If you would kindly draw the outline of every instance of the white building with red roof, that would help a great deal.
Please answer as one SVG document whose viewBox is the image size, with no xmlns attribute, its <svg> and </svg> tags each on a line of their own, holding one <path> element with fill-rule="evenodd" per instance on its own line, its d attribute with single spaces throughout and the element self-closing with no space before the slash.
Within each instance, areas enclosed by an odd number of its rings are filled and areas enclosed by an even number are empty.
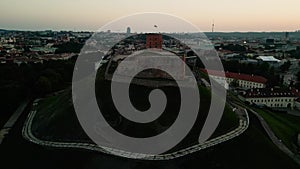
<svg viewBox="0 0 300 169">
<path fill-rule="evenodd" d="M 240 99 L 251 104 L 265 106 L 273 108 L 292 108 L 297 107 L 297 106 L 296 102 L 300 95 L 299 96 L 299 91 L 295 89 L 291 89 L 273 88 L 265 88 L 263 89 L 250 89 L 246 91 L 241 93 L 239 96 Z"/>
<path fill-rule="evenodd" d="M 261 76 L 245 74 L 229 72 L 224 72 L 220 71 L 212 70 L 201 69 L 202 72 L 206 73 L 212 78 L 222 85 L 227 89 L 229 88 L 229 84 L 236 82 L 239 87 L 247 89 L 256 88 L 265 88 L 266 86 L 267 79 Z"/>
</svg>

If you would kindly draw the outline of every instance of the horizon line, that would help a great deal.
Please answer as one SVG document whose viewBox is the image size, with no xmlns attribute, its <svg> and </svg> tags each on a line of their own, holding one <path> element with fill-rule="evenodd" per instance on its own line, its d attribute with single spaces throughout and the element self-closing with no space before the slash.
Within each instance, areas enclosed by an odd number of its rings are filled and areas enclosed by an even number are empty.
<svg viewBox="0 0 300 169">
<path fill-rule="evenodd" d="M 282 33 L 286 32 L 295 33 L 300 33 L 300 29 L 298 30 L 292 30 L 294 31 L 288 30 L 280 30 L 282 31 L 277 30 L 271 31 L 273 30 L 265 31 L 213 31 L 215 32 L 208 31 L 190 32 L 160 32 L 163 33 Z M 30 29 L 14 29 L 0 28 L 0 31 L 12 31 L 29 32 L 42 32 L 46 31 L 61 32 L 63 31 L 68 32 L 97 32 L 97 30 L 81 30 L 63 29 L 36 29 L 38 30 Z M 126 33 L 126 31 L 122 32 L 116 31 L 111 31 L 111 33 Z M 143 32 L 132 32 L 132 34 L 137 33 L 145 33 Z M 107 31 L 103 31 L 101 32 L 105 32 Z"/>
</svg>

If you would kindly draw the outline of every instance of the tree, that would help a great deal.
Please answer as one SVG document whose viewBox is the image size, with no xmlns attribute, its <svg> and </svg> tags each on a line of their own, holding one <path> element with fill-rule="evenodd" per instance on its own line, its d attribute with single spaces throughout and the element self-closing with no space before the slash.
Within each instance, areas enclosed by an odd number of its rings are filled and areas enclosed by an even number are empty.
<svg viewBox="0 0 300 169">
<path fill-rule="evenodd" d="M 291 62 L 289 60 L 282 65 L 280 67 L 281 72 L 284 72 L 288 71 L 291 65 Z"/>
<path fill-rule="evenodd" d="M 259 68 L 261 72 L 263 72 L 268 73 L 270 65 L 268 63 L 264 62 L 261 64 L 260 64 Z"/>
<path fill-rule="evenodd" d="M 75 42 L 68 42 L 66 43 L 65 43 L 58 45 L 53 46 L 58 48 L 56 49 L 55 53 L 80 53 L 81 48 L 82 50 L 83 44 Z"/>
<path fill-rule="evenodd" d="M 55 70 L 51 69 L 47 68 L 49 69 L 46 69 L 46 70 L 42 72 L 42 76 L 46 77 L 49 81 L 51 83 L 52 89 L 53 90 L 58 90 L 62 88 L 62 80 L 63 82 L 61 74 L 57 73 Z"/>
<path fill-rule="evenodd" d="M 300 71 L 295 75 L 297 76 L 297 80 L 300 81 Z"/>
<path fill-rule="evenodd" d="M 300 90 L 300 83 L 299 82 L 295 84 L 295 88 L 299 90 Z"/>
<path fill-rule="evenodd" d="M 43 76 L 40 76 L 35 85 L 35 90 L 36 94 L 38 94 L 40 96 L 44 96 L 52 91 L 52 87 L 51 83 L 47 77 Z"/>
<path fill-rule="evenodd" d="M 243 52 L 247 51 L 246 47 L 243 46 L 238 44 L 231 44 L 223 46 L 223 50 L 224 49 L 236 52 Z"/>
</svg>

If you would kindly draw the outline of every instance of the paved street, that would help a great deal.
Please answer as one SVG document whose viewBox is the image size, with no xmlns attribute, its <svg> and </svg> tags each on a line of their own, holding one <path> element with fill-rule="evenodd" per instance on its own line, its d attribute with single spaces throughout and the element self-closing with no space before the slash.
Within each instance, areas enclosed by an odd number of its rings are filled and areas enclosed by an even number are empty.
<svg viewBox="0 0 300 169">
<path fill-rule="evenodd" d="M 31 100 L 27 99 L 26 100 L 22 102 L 18 108 L 9 119 L 5 124 L 1 130 L 0 133 L 0 144 L 1 144 L 6 135 L 10 132 L 9 131 L 14 125 L 18 119 L 29 103 L 30 101 Z"/>
</svg>

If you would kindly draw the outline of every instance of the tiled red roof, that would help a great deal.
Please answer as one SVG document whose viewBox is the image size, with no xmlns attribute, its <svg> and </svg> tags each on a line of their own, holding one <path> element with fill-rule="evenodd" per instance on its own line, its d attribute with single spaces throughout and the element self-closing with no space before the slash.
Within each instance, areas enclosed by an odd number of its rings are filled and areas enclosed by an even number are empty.
<svg viewBox="0 0 300 169">
<path fill-rule="evenodd" d="M 245 74 L 230 72 L 224 72 L 215 70 L 211 70 L 201 69 L 202 72 L 207 73 L 209 72 L 209 75 L 216 76 L 224 77 L 224 74 L 227 78 L 231 78 L 241 80 L 249 81 L 259 83 L 263 83 L 264 85 L 267 81 L 267 79 L 261 76 Z"/>
</svg>

